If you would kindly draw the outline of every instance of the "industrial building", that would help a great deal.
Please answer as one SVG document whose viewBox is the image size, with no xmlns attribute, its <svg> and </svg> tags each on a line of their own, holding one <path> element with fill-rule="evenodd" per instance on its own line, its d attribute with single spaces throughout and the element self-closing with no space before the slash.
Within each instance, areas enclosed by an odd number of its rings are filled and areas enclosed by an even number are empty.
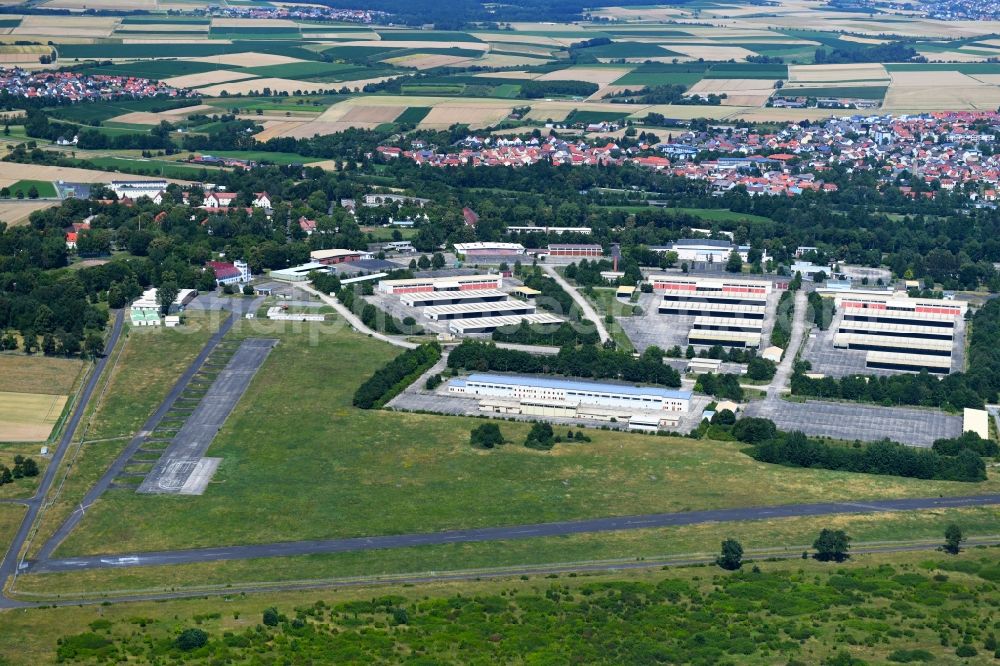
<svg viewBox="0 0 1000 666">
<path fill-rule="evenodd" d="M 774 287 L 770 281 L 743 280 L 735 278 L 697 278 L 681 276 L 655 275 L 648 278 L 654 290 L 663 296 L 658 309 L 659 314 L 722 318 L 755 319 L 763 320 L 765 314 L 768 296 Z"/>
<path fill-rule="evenodd" d="M 534 314 L 536 309 L 535 305 L 517 300 L 505 300 L 505 301 L 482 303 L 466 303 L 442 305 L 427 307 L 423 310 L 424 315 L 433 321 L 442 321 L 458 319 L 482 319 L 492 317 L 504 317 L 508 316 Z"/>
<path fill-rule="evenodd" d="M 704 316 L 696 316 L 688 337 L 688 345 L 694 345 L 744 347 L 759 347 L 762 337 L 763 319 Z"/>
<path fill-rule="evenodd" d="M 549 244 L 547 248 L 547 255 L 554 257 L 595 257 L 600 258 L 603 254 L 603 249 L 601 245 L 597 244 Z"/>
<path fill-rule="evenodd" d="M 399 294 L 444 291 L 448 292 L 470 290 L 499 290 L 502 286 L 502 275 L 475 275 L 432 277 L 381 281 L 378 286 L 379 293 L 388 294 Z"/>
<path fill-rule="evenodd" d="M 324 249 L 322 250 L 315 250 L 310 252 L 310 258 L 312 262 L 320 263 L 326 265 L 330 265 L 347 262 L 352 262 L 372 259 L 373 255 L 366 251 L 362 251 L 343 249 Z"/>
<path fill-rule="evenodd" d="M 731 241 L 700 239 L 681 239 L 667 245 L 650 246 L 650 250 L 663 253 L 672 251 L 677 253 L 679 261 L 688 262 L 703 262 L 724 265 L 734 249 L 744 262 L 749 262 L 750 245 L 734 245 Z M 762 250 L 761 262 L 767 261 L 770 257 Z"/>
<path fill-rule="evenodd" d="M 327 273 L 330 272 L 329 266 L 316 262 L 310 262 L 308 263 L 283 269 L 276 269 L 272 270 L 268 273 L 269 278 L 279 280 L 290 282 L 304 282 L 309 280 L 310 273 L 315 272 Z"/>
<path fill-rule="evenodd" d="M 623 408 L 645 411 L 689 412 L 691 392 L 650 386 L 639 386 L 531 376 L 489 374 L 473 374 L 466 378 L 450 380 L 448 388 L 450 393 L 525 401 L 545 401 L 550 403 L 576 406 L 583 405 L 607 408 Z"/>
<path fill-rule="evenodd" d="M 473 259 L 479 257 L 510 256 L 517 256 L 525 254 L 525 248 L 520 243 L 490 242 L 471 242 L 469 243 L 456 243 L 454 246 L 455 253 L 467 259 Z"/>
<path fill-rule="evenodd" d="M 400 293 L 400 302 L 407 307 L 425 307 L 460 304 L 465 303 L 492 303 L 506 301 L 508 297 L 505 292 L 494 289 L 485 290 L 445 291 Z"/>
<path fill-rule="evenodd" d="M 965 314 L 968 305 L 964 302 L 909 298 L 903 294 L 869 294 L 846 293 L 835 296 L 836 309 L 842 315 L 833 338 L 834 347 L 866 351 L 866 368 L 918 372 L 924 370 L 937 374 L 946 374 L 950 372 L 957 328 Z"/>
<path fill-rule="evenodd" d="M 165 322 L 161 317 L 161 307 L 158 301 L 158 290 L 154 287 L 143 292 L 141 296 L 131 303 L 129 307 L 129 320 L 132 326 L 140 327 L 159 326 Z M 197 290 L 189 289 L 181 289 L 171 304 L 169 311 L 174 312 L 183 310 L 197 295 Z"/>
<path fill-rule="evenodd" d="M 591 227 L 565 227 L 543 226 L 507 226 L 507 233 L 542 233 L 560 235 L 566 233 L 570 233 L 588 235 L 592 233 Z"/>
<path fill-rule="evenodd" d="M 535 314 L 502 316 L 449 320 L 449 331 L 455 335 L 488 334 L 499 328 L 518 325 L 523 321 L 533 325 L 560 324 L 564 321 L 553 315 L 546 313 L 533 313 Z"/>
</svg>

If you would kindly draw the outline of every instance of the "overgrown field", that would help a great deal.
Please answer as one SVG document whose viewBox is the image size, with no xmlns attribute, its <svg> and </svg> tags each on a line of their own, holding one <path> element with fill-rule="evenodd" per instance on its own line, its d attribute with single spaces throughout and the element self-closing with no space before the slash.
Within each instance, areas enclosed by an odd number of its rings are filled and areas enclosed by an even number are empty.
<svg viewBox="0 0 1000 666">
<path fill-rule="evenodd" d="M 303 660 L 318 663 L 394 663 L 416 654 L 429 663 L 454 664 L 532 663 L 733 663 L 746 664 L 989 663 L 997 649 L 996 627 L 987 620 L 999 600 L 997 555 L 989 550 L 973 550 L 954 557 L 918 553 L 861 557 L 843 565 L 812 562 L 768 562 L 730 574 L 715 567 L 433 584 L 412 588 L 398 586 L 208 598 L 162 602 L 31 610 L 8 613 L 0 640 L 0 652 L 13 664 L 82 663 L 128 659 L 146 662 L 196 663 Z"/>
</svg>

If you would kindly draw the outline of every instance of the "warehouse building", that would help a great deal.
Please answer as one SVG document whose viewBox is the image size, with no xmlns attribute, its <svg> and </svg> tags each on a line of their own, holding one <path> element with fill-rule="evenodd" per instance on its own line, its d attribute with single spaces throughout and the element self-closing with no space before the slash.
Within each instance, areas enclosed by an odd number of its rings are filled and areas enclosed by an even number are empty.
<svg viewBox="0 0 1000 666">
<path fill-rule="evenodd" d="M 458 319 L 480 319 L 492 317 L 499 317 L 534 314 L 536 309 L 535 305 L 516 300 L 508 300 L 489 303 L 468 303 L 441 305 L 426 307 L 422 312 L 433 321 L 442 321 Z"/>
<path fill-rule="evenodd" d="M 579 407 L 687 413 L 690 407 L 691 392 L 648 386 L 642 386 L 539 377 L 487 374 L 473 374 L 465 380 L 453 380 L 465 383 L 464 393 L 513 399 L 521 401 L 545 401 L 551 404 L 567 404 Z"/>
<path fill-rule="evenodd" d="M 534 325 L 561 324 L 563 320 L 553 315 L 546 313 L 534 313 L 530 314 L 449 320 L 449 332 L 456 335 L 489 334 L 499 328 L 518 325 L 523 321 Z"/>
<path fill-rule="evenodd" d="M 372 254 L 366 251 L 362 251 L 343 249 L 324 249 L 322 250 L 315 250 L 310 252 L 310 258 L 312 262 L 328 265 L 350 262 L 369 260 L 373 258 Z"/>
<path fill-rule="evenodd" d="M 689 412 L 691 392 L 648 386 L 640 386 L 529 376 L 489 374 L 472 374 L 468 378 L 450 380 L 448 392 L 490 398 L 514 399 L 520 401 L 546 401 L 551 403 L 578 406 L 583 405 L 606 408 L 623 408 L 646 411 Z"/>
<path fill-rule="evenodd" d="M 427 307 L 468 303 L 489 303 L 506 301 L 508 297 L 503 291 L 492 289 L 485 290 L 443 291 L 404 293 L 400 294 L 400 302 L 407 307 Z"/>
<path fill-rule="evenodd" d="M 520 243 L 490 242 L 472 242 L 470 243 L 455 243 L 454 248 L 456 254 L 469 260 L 479 257 L 516 256 L 525 254 L 525 248 Z"/>
<path fill-rule="evenodd" d="M 974 432 L 982 439 L 986 440 L 990 439 L 989 434 L 989 415 L 987 411 L 983 410 L 969 408 L 965 408 L 963 414 L 963 432 Z"/>
<path fill-rule="evenodd" d="M 650 250 L 661 253 L 676 252 L 679 261 L 712 263 L 724 265 L 734 249 L 744 262 L 749 262 L 749 253 L 751 249 L 748 245 L 735 245 L 729 241 L 701 239 L 681 239 L 668 245 L 650 246 Z M 766 252 L 762 251 L 761 261 L 765 262 L 770 258 Z"/>
<path fill-rule="evenodd" d="M 378 292 L 385 294 L 398 294 L 432 292 L 442 291 L 449 292 L 472 290 L 499 290 L 502 286 L 502 276 L 498 275 L 479 275 L 431 277 L 383 281 L 378 284 Z"/>
<path fill-rule="evenodd" d="M 867 368 L 915 372 L 926 371 L 937 374 L 947 374 L 950 370 L 957 328 L 966 312 L 967 304 L 962 302 L 927 299 L 913 299 L 897 294 L 865 294 L 847 293 L 836 296 L 836 307 L 843 314 L 833 339 L 834 347 L 867 351 L 866 364 Z"/>
<path fill-rule="evenodd" d="M 686 301 L 673 301 L 665 299 L 658 307 L 658 313 L 668 315 L 719 317 L 725 317 L 739 319 L 752 319 L 763 320 L 766 312 L 766 304 L 754 305 L 693 303 Z"/>
<path fill-rule="evenodd" d="M 603 254 L 603 249 L 601 245 L 595 244 L 549 244 L 547 250 L 548 255 L 554 257 L 601 257 Z"/>
<path fill-rule="evenodd" d="M 589 227 L 563 227 L 541 226 L 507 226 L 507 233 L 542 233 L 560 235 L 566 233 L 589 235 L 593 230 Z"/>
</svg>

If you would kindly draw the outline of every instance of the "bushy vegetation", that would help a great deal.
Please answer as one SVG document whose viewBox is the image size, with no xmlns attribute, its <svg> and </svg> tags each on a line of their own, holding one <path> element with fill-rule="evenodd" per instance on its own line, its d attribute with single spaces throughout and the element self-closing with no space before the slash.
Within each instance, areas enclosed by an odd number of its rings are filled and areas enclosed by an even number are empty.
<svg viewBox="0 0 1000 666">
<path fill-rule="evenodd" d="M 475 372 L 493 371 L 498 372 L 563 375 L 583 378 L 612 379 L 678 388 L 680 384 L 680 376 L 678 372 L 662 362 L 662 354 L 654 349 L 653 353 L 646 352 L 640 358 L 635 358 L 629 353 L 589 346 L 575 347 L 564 347 L 554 356 L 540 356 L 521 351 L 500 348 L 491 343 L 466 340 L 449 353 L 448 366 Z"/>
<path fill-rule="evenodd" d="M 832 322 L 834 311 L 834 304 L 832 299 L 825 299 L 818 293 L 812 290 L 807 296 L 809 311 L 811 313 L 813 322 L 819 330 L 827 330 Z"/>
<path fill-rule="evenodd" d="M 544 81 L 528 80 L 522 83 L 518 96 L 522 99 L 535 99 L 560 96 L 587 97 L 598 91 L 599 85 L 584 81 L 562 80 L 548 80 Z"/>
<path fill-rule="evenodd" d="M 638 580 L 587 581 L 583 578 L 524 582 L 442 595 L 389 595 L 332 603 L 317 601 L 271 610 L 270 621 L 232 629 L 216 619 L 202 620 L 197 627 L 206 634 L 205 644 L 185 652 L 177 643 L 178 629 L 193 620 L 184 616 L 161 623 L 125 617 L 105 621 L 82 633 L 49 637 L 53 657 L 70 664 L 128 660 L 168 663 L 284 663 L 375 663 L 399 661 L 399 654 L 417 655 L 426 663 L 523 663 L 640 664 L 654 663 L 819 664 L 830 666 L 842 664 L 944 662 L 971 651 L 991 656 L 996 649 L 996 630 L 986 618 L 996 602 L 996 554 L 984 551 L 979 557 L 928 561 L 922 564 L 810 565 L 810 570 L 787 564 L 770 564 L 738 571 L 680 570 Z M 839 545 L 835 529 L 819 545 Z"/>
<path fill-rule="evenodd" d="M 740 384 L 740 375 L 732 374 L 722 374 L 707 373 L 699 375 L 695 386 L 695 390 L 712 396 L 718 398 L 736 401 L 741 401 L 744 396 L 744 391 Z"/>
<path fill-rule="evenodd" d="M 986 480 L 985 465 L 981 457 L 971 448 L 959 448 L 954 455 L 945 455 L 936 450 L 917 449 L 886 440 L 854 447 L 831 444 L 809 438 L 800 432 L 778 433 L 770 439 L 757 443 L 749 453 L 756 459 L 762 462 L 798 467 L 839 470 L 872 474 L 971 482 Z"/>
<path fill-rule="evenodd" d="M 357 389 L 353 399 L 353 405 L 363 409 L 370 409 L 380 407 L 397 395 L 441 358 L 441 347 L 434 341 L 402 353 L 377 371 Z"/>
<path fill-rule="evenodd" d="M 532 345 L 546 345 L 562 347 L 568 345 L 592 345 L 597 343 L 600 339 L 595 327 L 589 322 L 580 321 L 546 325 L 530 324 L 526 321 L 522 321 L 519 325 L 512 327 L 502 327 L 495 330 L 491 336 L 494 341 L 499 342 Z"/>
<path fill-rule="evenodd" d="M 491 449 L 506 443 L 498 425 L 494 423 L 485 423 L 478 426 L 471 431 L 470 438 L 470 443 L 474 446 L 482 448 Z"/>
<path fill-rule="evenodd" d="M 18 479 L 36 477 L 39 473 L 39 468 L 36 461 L 32 458 L 16 455 L 13 460 L 14 464 L 12 469 L 7 467 L 6 465 L 0 464 L 0 485 L 12 483 Z"/>
</svg>

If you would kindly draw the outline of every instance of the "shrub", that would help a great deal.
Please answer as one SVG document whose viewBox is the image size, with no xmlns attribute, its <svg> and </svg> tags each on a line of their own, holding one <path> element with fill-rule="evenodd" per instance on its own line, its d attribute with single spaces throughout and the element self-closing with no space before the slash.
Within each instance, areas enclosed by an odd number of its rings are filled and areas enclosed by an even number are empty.
<svg viewBox="0 0 1000 666">
<path fill-rule="evenodd" d="M 357 407 L 367 409 L 380 407 L 414 381 L 424 372 L 440 359 L 442 349 L 435 341 L 404 352 L 378 370 L 356 390 L 352 403 Z"/>
<path fill-rule="evenodd" d="M 485 423 L 478 426 L 471 431 L 470 438 L 470 442 L 473 446 L 477 446 L 482 448 L 491 449 L 504 444 L 505 441 L 498 425 L 494 423 Z"/>
<path fill-rule="evenodd" d="M 179 635 L 175 641 L 176 646 L 183 651 L 190 651 L 202 647 L 208 643 L 208 635 L 204 630 L 197 628 L 187 628 Z"/>
<path fill-rule="evenodd" d="M 533 425 L 525 441 L 524 446 L 528 448 L 539 450 L 550 450 L 554 443 L 554 437 L 552 427 L 547 423 L 536 422 Z"/>
</svg>

